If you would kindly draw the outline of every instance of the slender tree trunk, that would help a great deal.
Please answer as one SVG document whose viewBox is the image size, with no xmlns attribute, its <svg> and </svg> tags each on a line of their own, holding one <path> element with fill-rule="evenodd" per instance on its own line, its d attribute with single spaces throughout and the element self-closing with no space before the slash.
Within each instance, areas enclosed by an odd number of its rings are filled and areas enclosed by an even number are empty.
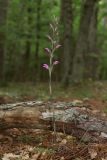
<svg viewBox="0 0 107 160">
<path fill-rule="evenodd" d="M 70 75 L 69 75 L 72 68 L 72 64 L 73 52 L 73 37 L 72 33 L 73 23 L 72 6 L 72 0 L 61 0 L 61 21 L 63 25 L 63 29 L 64 35 L 62 45 L 63 43 L 63 57 L 62 61 L 63 65 L 63 81 L 64 85 L 66 85 L 67 86 L 69 82 L 69 79 Z"/>
<path fill-rule="evenodd" d="M 107 26 L 107 7 L 103 7 L 101 10 L 105 16 L 103 17 L 102 24 L 103 22 L 105 29 Z M 103 0 L 104 5 L 107 6 L 107 0 Z"/>
<path fill-rule="evenodd" d="M 4 76 L 3 78 L 4 72 L 3 74 L 4 70 L 4 58 L 5 46 L 6 32 L 4 28 L 4 27 L 6 23 L 6 19 L 8 4 L 8 0 L 0 0 L 0 81 L 3 81 Z"/>
<path fill-rule="evenodd" d="M 99 57 L 99 53 L 97 49 L 97 26 L 98 22 L 97 24 L 98 12 L 98 5 L 95 5 L 93 9 L 93 14 L 91 18 L 89 31 L 88 40 L 88 47 L 87 54 L 85 56 L 85 73 L 84 77 L 87 79 L 91 79 L 89 78 L 93 79 L 93 80 L 98 78 L 98 71 Z"/>
<path fill-rule="evenodd" d="M 106 58 L 107 60 L 106 56 L 107 58 L 105 51 L 106 44 L 107 34 L 104 35 L 103 37 L 103 35 L 98 38 L 99 44 L 97 45 L 101 46 L 99 50 L 101 54 L 101 60 L 100 58 L 101 62 L 100 60 L 99 75 L 99 79 L 102 80 L 106 80 L 107 78 L 107 69 Z M 102 23 L 102 26 L 103 34 L 106 33 L 107 30 L 107 0 L 102 0 L 103 6 L 106 6 L 104 7 L 100 7 L 100 12 L 103 16 L 100 23 Z"/>
<path fill-rule="evenodd" d="M 91 29 L 93 28 L 89 26 L 91 26 L 94 24 L 91 24 L 93 20 L 92 21 L 95 10 L 95 6 L 97 5 L 98 0 L 85 0 L 83 5 L 81 18 L 80 22 L 80 26 L 78 38 L 76 47 L 74 61 L 73 60 L 73 65 L 72 80 L 75 82 L 80 82 L 84 79 L 85 67 L 86 63 L 87 63 L 88 63 L 88 58 L 87 61 L 85 57 L 87 57 L 89 46 L 90 41 L 89 40 L 89 35 L 94 36 L 92 37 L 96 36 L 91 34 L 91 32 L 94 32 Z M 85 64 L 85 60 L 86 62 Z M 94 17 L 95 19 L 95 16 Z"/>
<path fill-rule="evenodd" d="M 31 36 L 32 30 L 31 30 L 32 16 L 32 10 L 31 6 L 27 6 L 27 14 L 28 18 L 27 21 L 28 29 L 26 38 L 25 49 L 25 53 L 23 55 L 23 70 L 22 68 L 23 72 L 23 74 L 22 72 L 23 76 L 22 74 L 23 80 L 28 79 L 29 73 L 30 75 L 29 70 L 30 59 L 31 51 Z"/>
<path fill-rule="evenodd" d="M 36 47 L 35 56 L 38 60 L 39 54 L 38 56 L 39 52 L 39 47 L 40 43 L 39 45 L 40 36 L 41 26 L 40 20 L 41 22 L 41 16 L 40 11 L 41 13 L 41 8 L 42 0 L 39 0 L 37 3 L 37 12 L 36 23 L 37 21 L 36 26 Z"/>
<path fill-rule="evenodd" d="M 41 8 L 42 0 L 38 0 L 40 1 L 37 1 L 37 11 L 36 24 L 36 44 L 35 57 L 35 66 L 36 74 L 36 78 L 40 78 L 38 77 L 39 75 L 38 76 L 39 72 L 38 74 L 39 71 L 39 53 L 40 39 L 41 25 Z"/>
</svg>

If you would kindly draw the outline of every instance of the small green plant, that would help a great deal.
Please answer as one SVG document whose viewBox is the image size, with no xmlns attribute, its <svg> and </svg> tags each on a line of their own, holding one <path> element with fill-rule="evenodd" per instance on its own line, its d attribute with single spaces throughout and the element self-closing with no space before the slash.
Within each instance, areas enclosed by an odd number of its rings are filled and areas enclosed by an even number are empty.
<svg viewBox="0 0 107 160">
<path fill-rule="evenodd" d="M 32 137 L 28 135 L 22 135 L 24 136 L 20 136 L 19 140 L 23 142 L 24 143 L 34 142 L 35 143 L 39 143 L 43 141 L 43 136 L 38 136 L 38 135 L 34 137 Z"/>
<path fill-rule="evenodd" d="M 107 105 L 104 109 L 104 113 L 106 113 L 107 115 Z"/>
<path fill-rule="evenodd" d="M 40 153 L 46 152 L 48 154 L 53 154 L 55 152 L 51 147 L 50 149 L 42 147 L 35 147 L 35 149 L 34 150 Z"/>
<path fill-rule="evenodd" d="M 19 140 L 23 142 L 23 143 L 27 143 L 31 142 L 32 138 L 31 137 L 27 135 L 22 135 L 24 136 L 20 136 Z"/>
</svg>

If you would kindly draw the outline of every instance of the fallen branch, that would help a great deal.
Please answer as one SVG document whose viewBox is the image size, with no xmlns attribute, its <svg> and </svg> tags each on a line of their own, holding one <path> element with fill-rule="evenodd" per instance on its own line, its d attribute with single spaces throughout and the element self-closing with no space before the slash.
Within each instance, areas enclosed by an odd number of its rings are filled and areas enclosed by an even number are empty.
<svg viewBox="0 0 107 160">
<path fill-rule="evenodd" d="M 98 119 L 95 115 L 92 115 L 92 111 L 88 108 L 84 107 L 83 108 L 81 103 L 81 107 L 73 106 L 69 104 L 71 103 L 65 103 L 62 102 L 58 103 L 53 103 L 49 104 L 50 106 L 54 105 L 55 109 L 56 132 L 61 132 L 72 135 L 87 142 L 88 141 L 92 142 L 101 141 L 107 141 L 107 121 L 105 120 Z M 1 108 L 0 113 L 0 131 L 11 128 L 25 128 L 29 129 L 31 128 L 49 130 L 53 130 L 53 125 L 52 118 L 53 116 L 52 111 L 48 111 L 49 106 L 48 105 L 44 103 L 28 102 L 22 102 L 24 103 L 13 104 L 12 107 L 8 107 L 10 106 L 8 105 L 7 109 Z"/>
</svg>

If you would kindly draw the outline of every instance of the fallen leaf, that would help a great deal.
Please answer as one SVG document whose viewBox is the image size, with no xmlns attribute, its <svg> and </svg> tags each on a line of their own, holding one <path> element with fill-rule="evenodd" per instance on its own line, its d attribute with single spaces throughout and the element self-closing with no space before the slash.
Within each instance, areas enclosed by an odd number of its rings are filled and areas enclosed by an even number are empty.
<svg viewBox="0 0 107 160">
<path fill-rule="evenodd" d="M 95 150 L 89 149 L 89 153 L 91 158 L 92 159 L 96 158 L 97 154 L 97 152 Z"/>
</svg>

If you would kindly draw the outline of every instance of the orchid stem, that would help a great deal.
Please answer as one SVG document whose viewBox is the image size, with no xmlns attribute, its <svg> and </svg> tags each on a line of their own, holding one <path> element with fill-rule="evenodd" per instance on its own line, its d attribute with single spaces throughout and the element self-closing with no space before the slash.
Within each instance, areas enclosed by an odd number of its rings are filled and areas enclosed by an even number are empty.
<svg viewBox="0 0 107 160">
<path fill-rule="evenodd" d="M 48 54 L 50 59 L 49 64 L 44 64 L 43 67 L 49 71 L 49 98 L 50 102 L 51 102 L 53 94 L 52 85 L 52 74 L 53 66 L 58 64 L 60 62 L 58 61 L 53 61 L 54 59 L 54 53 L 61 45 L 58 44 L 58 25 L 57 27 L 58 23 L 57 18 L 54 17 L 54 23 L 52 24 L 50 24 L 51 32 L 52 30 L 52 36 L 49 35 L 47 36 L 51 44 L 51 48 L 45 48 L 45 50 Z M 56 121 L 55 117 L 56 119 L 55 114 L 55 107 L 53 103 L 52 108 L 53 115 L 52 119 L 53 127 L 54 139 L 53 139 L 55 143 L 56 141 L 56 126 L 55 119 Z M 49 105 L 49 110 L 51 110 L 51 105 Z"/>
<path fill-rule="evenodd" d="M 49 88 L 50 96 L 50 100 L 52 97 L 52 84 L 51 75 L 51 71 L 49 71 Z"/>
</svg>

